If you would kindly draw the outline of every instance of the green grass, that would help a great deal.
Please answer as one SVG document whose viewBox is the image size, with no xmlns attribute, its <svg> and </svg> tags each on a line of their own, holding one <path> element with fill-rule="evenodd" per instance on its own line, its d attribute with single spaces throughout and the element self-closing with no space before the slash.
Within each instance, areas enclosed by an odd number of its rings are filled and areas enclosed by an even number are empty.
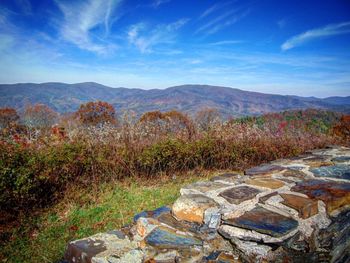
<svg viewBox="0 0 350 263">
<path fill-rule="evenodd" d="M 5 262 L 55 262 L 62 259 L 67 242 L 101 232 L 116 229 L 131 222 L 133 215 L 144 210 L 151 210 L 164 205 L 169 205 L 173 203 L 179 195 L 179 191 L 182 186 L 197 180 L 207 180 L 211 173 L 206 173 L 201 175 L 188 174 L 172 179 L 166 178 L 150 181 L 137 181 L 130 179 L 121 183 L 99 185 L 97 190 L 95 186 L 90 189 L 72 189 L 64 199 L 60 203 L 46 211 L 38 217 L 27 219 L 19 228 L 14 229 L 11 241 L 1 247 L 0 254 L 0 261 Z"/>
</svg>

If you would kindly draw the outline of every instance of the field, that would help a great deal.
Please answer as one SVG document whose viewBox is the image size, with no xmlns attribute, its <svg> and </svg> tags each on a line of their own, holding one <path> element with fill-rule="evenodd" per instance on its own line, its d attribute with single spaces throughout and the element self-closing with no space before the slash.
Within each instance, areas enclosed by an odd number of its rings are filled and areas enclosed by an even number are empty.
<svg viewBox="0 0 350 263">
<path fill-rule="evenodd" d="M 232 170 L 241 171 L 246 168 L 276 159 L 297 155 L 311 149 L 323 147 L 330 144 L 340 144 L 345 145 L 349 143 L 349 118 L 333 112 L 316 110 L 296 111 L 268 114 L 262 116 L 223 120 L 214 109 L 206 109 L 191 117 L 176 111 L 164 112 L 149 112 L 139 117 L 129 113 L 118 116 L 108 103 L 99 102 L 82 105 L 76 113 L 67 116 L 60 116 L 43 105 L 30 106 L 21 116 L 16 116 L 7 109 L 3 109 L 1 117 L 2 128 L 0 150 L 0 173 L 1 242 L 1 251 L 0 259 L 4 262 L 55 262 L 62 258 L 66 243 L 71 240 L 98 232 L 117 228 L 128 223 L 133 214 L 146 209 L 151 209 L 167 204 L 171 204 L 176 198 L 180 187 L 192 181 L 210 177 L 215 172 Z"/>
</svg>

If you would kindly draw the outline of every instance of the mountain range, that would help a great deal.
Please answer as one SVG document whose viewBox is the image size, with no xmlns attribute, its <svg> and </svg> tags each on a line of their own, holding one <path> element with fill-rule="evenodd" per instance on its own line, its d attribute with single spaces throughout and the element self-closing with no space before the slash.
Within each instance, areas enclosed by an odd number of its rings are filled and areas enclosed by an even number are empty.
<svg viewBox="0 0 350 263">
<path fill-rule="evenodd" d="M 350 113 L 350 96 L 344 97 L 333 97 L 323 98 L 268 94 L 246 91 L 238 89 L 226 87 L 203 85 L 185 85 L 172 87 L 164 89 L 155 89 L 145 90 L 141 89 L 113 88 L 92 82 L 71 84 L 59 83 L 45 83 L 37 84 L 31 83 L 9 84 L 0 84 L 0 107 L 13 107 L 21 111 L 27 104 L 42 103 L 61 113 L 74 111 L 78 109 L 80 104 L 90 101 L 100 100 L 109 102 L 116 108 L 117 112 L 124 110 L 130 110 L 134 111 L 138 114 L 149 111 L 157 110 L 166 111 L 174 109 L 187 113 L 191 115 L 203 108 L 216 108 L 224 116 L 236 116 L 257 115 L 270 112 L 278 112 L 288 110 L 314 108 Z"/>
</svg>

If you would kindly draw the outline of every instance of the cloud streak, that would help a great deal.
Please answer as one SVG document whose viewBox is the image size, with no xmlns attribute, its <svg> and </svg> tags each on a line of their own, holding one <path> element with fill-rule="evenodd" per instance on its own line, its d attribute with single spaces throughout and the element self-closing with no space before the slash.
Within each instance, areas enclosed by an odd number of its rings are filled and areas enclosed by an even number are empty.
<svg viewBox="0 0 350 263">
<path fill-rule="evenodd" d="M 214 46 L 230 45 L 235 44 L 239 44 L 243 42 L 244 41 L 238 40 L 222 40 L 224 41 L 219 41 L 211 43 L 209 43 L 209 45 Z"/>
<path fill-rule="evenodd" d="M 172 0 L 154 0 L 152 4 L 153 9 L 154 8 L 157 8 L 161 5 L 169 2 Z"/>
<path fill-rule="evenodd" d="M 177 35 L 177 31 L 187 23 L 190 19 L 184 18 L 172 23 L 163 25 L 159 25 L 152 30 L 149 30 L 149 26 L 144 23 L 139 23 L 131 26 L 129 29 L 127 34 L 129 43 L 133 45 L 142 53 L 149 53 L 153 52 L 153 47 L 160 44 L 168 44 L 173 42 Z"/>
<path fill-rule="evenodd" d="M 213 5 L 207 9 L 200 15 L 198 19 L 202 19 L 210 15 L 216 11 L 224 7 L 230 3 L 231 2 L 228 2 L 224 3 L 217 3 Z"/>
<path fill-rule="evenodd" d="M 305 43 L 308 42 L 325 37 L 327 37 L 344 34 L 350 33 L 350 21 L 347 21 L 349 22 L 345 22 L 336 24 L 330 24 L 323 27 L 310 30 L 307 31 L 298 35 L 294 36 L 286 41 L 281 45 L 281 49 L 284 51 L 289 50 L 298 46 L 300 46 Z"/>
<path fill-rule="evenodd" d="M 75 45 L 81 49 L 93 52 L 99 54 L 104 54 L 116 47 L 94 34 L 92 34 L 92 31 L 100 27 L 104 27 L 105 35 L 109 35 L 109 30 L 112 23 L 112 16 L 117 6 L 121 4 L 122 0 L 93 0 L 77 2 L 59 2 L 55 0 L 64 17 L 63 23 L 59 24 L 61 36 L 67 41 Z"/>
<path fill-rule="evenodd" d="M 206 23 L 200 27 L 195 31 L 196 34 L 200 33 L 204 33 L 206 35 L 210 35 L 215 33 L 221 30 L 226 27 L 230 26 L 234 24 L 249 14 L 249 10 L 248 9 L 243 11 L 240 9 L 234 9 L 229 11 L 228 11 L 218 16 Z M 213 12 L 217 9 L 214 10 L 210 12 Z M 203 12 L 202 17 L 204 13 Z"/>
</svg>

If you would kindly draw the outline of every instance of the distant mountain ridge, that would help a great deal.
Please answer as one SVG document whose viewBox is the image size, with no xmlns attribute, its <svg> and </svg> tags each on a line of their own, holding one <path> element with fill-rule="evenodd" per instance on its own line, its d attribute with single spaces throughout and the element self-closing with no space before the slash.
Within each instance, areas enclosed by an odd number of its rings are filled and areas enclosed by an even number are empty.
<svg viewBox="0 0 350 263">
<path fill-rule="evenodd" d="M 102 100 L 113 104 L 117 111 L 126 110 L 132 110 L 139 114 L 149 111 L 158 110 L 165 111 L 174 109 L 191 114 L 193 114 L 203 108 L 216 108 L 225 116 L 237 116 L 256 115 L 271 112 L 277 112 L 285 110 L 315 108 L 350 113 L 350 96 L 344 97 L 332 97 L 321 99 L 322 98 L 269 94 L 246 91 L 238 89 L 226 87 L 203 85 L 185 85 L 172 87 L 165 89 L 153 89 L 149 90 L 121 88 L 113 88 L 92 82 L 72 84 L 58 83 L 55 82 L 38 84 L 31 83 L 9 84 L 0 84 L 0 107 L 13 107 L 21 110 L 29 103 L 41 103 L 46 104 L 58 112 L 69 112 L 77 110 L 80 104 L 90 101 Z"/>
</svg>

